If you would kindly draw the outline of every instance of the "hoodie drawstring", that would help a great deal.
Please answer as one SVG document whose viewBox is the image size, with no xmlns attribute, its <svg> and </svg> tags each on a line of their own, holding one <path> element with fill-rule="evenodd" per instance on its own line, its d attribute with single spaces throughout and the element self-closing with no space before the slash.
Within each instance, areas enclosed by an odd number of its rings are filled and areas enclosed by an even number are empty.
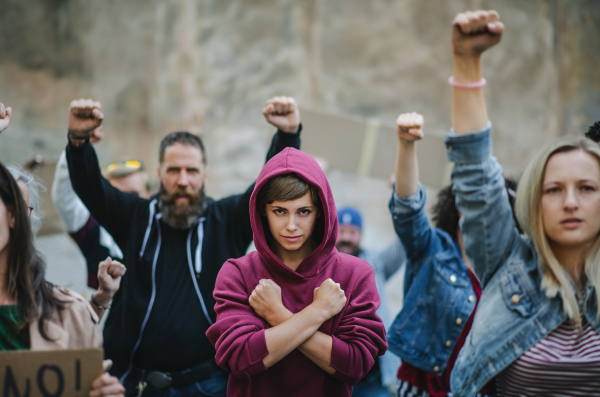
<svg viewBox="0 0 600 397">
<path fill-rule="evenodd" d="M 193 232 L 194 228 L 191 228 L 188 237 L 187 245 L 188 263 L 194 286 L 196 292 L 202 307 L 203 312 L 210 326 L 214 324 L 213 323 L 209 315 L 204 301 L 197 282 L 196 275 L 194 271 L 194 267 L 192 263 L 191 246 L 191 239 Z M 196 267 L 198 274 L 202 267 L 201 260 L 201 248 L 203 241 L 203 223 L 205 220 L 205 218 L 200 218 L 198 226 L 198 246 L 196 250 L 196 261 L 195 266 Z"/>
</svg>

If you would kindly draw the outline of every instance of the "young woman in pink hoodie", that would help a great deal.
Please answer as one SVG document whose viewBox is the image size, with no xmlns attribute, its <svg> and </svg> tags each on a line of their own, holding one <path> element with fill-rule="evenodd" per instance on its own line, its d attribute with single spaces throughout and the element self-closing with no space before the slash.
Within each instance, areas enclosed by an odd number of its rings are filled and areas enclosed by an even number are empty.
<svg viewBox="0 0 600 397">
<path fill-rule="evenodd" d="M 326 178 L 316 161 L 308 155 L 289 147 L 271 159 L 262 170 L 250 201 L 250 213 L 256 251 L 238 259 L 231 259 L 224 264 L 217 278 L 214 292 L 217 321 L 206 334 L 215 347 L 217 364 L 231 373 L 228 385 L 228 396 L 351 396 L 352 387 L 373 367 L 375 358 L 386 351 L 385 330 L 381 320 L 375 313 L 380 301 L 375 284 L 373 268 L 361 259 L 338 252 L 335 247 L 338 229 L 337 215 L 332 193 Z"/>
</svg>

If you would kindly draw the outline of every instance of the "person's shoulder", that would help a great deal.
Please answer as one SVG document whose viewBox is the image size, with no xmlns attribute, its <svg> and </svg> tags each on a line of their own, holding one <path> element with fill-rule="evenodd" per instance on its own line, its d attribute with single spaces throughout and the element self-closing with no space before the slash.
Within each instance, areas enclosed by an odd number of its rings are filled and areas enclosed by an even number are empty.
<svg viewBox="0 0 600 397">
<path fill-rule="evenodd" d="M 54 297 L 58 300 L 65 303 L 65 306 L 63 315 L 67 315 L 80 321 L 91 321 L 96 324 L 99 322 L 98 316 L 90 304 L 83 296 L 76 292 L 65 287 L 55 286 L 52 291 Z"/>
</svg>

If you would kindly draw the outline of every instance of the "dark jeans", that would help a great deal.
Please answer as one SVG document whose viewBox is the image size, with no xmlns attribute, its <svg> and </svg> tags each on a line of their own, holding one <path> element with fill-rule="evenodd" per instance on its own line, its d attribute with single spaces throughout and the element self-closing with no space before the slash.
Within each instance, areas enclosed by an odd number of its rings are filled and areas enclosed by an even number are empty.
<svg viewBox="0 0 600 397">
<path fill-rule="evenodd" d="M 226 397 L 227 385 L 229 374 L 222 369 L 212 374 L 210 378 L 202 381 L 184 386 L 161 389 L 156 388 L 148 384 L 142 393 L 142 397 Z M 139 381 L 128 377 L 122 382 L 126 389 L 126 397 L 137 397 L 139 393 L 138 389 Z"/>
<path fill-rule="evenodd" d="M 352 397 L 389 397 L 390 394 L 387 388 L 382 385 L 381 380 L 381 376 L 379 370 L 371 371 L 358 383 L 353 387 L 352 393 Z"/>
</svg>

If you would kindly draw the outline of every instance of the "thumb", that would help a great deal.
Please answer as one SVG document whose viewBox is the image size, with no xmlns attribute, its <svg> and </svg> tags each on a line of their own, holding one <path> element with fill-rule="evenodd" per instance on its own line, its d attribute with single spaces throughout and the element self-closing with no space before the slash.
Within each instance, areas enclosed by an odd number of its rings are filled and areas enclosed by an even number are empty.
<svg viewBox="0 0 600 397">
<path fill-rule="evenodd" d="M 108 359 L 107 360 L 103 360 L 103 372 L 108 372 L 111 368 L 113 364 L 112 360 Z"/>
<path fill-rule="evenodd" d="M 104 116 L 102 112 L 98 109 L 94 109 L 92 112 L 92 116 L 97 119 L 99 120 L 103 120 Z"/>
<path fill-rule="evenodd" d="M 268 104 L 263 110 L 263 115 L 267 116 L 271 115 L 274 111 L 274 106 L 272 104 Z"/>
<path fill-rule="evenodd" d="M 13 108 L 10 107 L 6 108 L 6 119 L 7 117 L 9 120 L 12 115 L 12 109 Z"/>
</svg>

